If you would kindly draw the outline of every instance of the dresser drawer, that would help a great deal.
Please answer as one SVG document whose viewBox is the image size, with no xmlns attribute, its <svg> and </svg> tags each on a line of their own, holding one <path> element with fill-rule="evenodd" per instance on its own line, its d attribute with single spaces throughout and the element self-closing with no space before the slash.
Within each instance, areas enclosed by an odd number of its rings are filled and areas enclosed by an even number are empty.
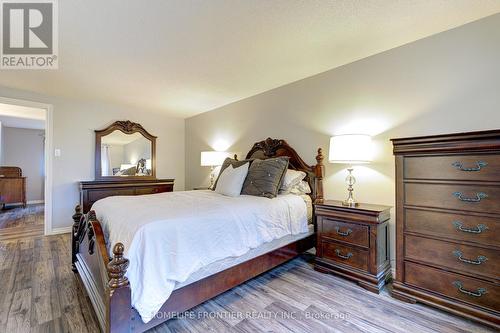
<svg viewBox="0 0 500 333">
<path fill-rule="evenodd" d="M 352 244 L 367 247 L 369 246 L 369 232 L 367 226 L 339 221 L 327 218 L 321 218 L 321 226 L 322 236 L 338 240 Z"/>
<path fill-rule="evenodd" d="M 92 202 L 98 201 L 99 200 L 110 196 L 110 191 L 108 190 L 89 190 L 88 193 L 88 200 Z M 133 188 L 129 188 L 125 189 L 121 188 L 123 189 L 113 189 L 112 194 L 113 196 L 120 195 L 120 196 L 127 195 L 135 195 L 134 190 Z"/>
<path fill-rule="evenodd" d="M 135 195 L 139 195 L 154 194 L 159 193 L 168 192 L 172 191 L 173 187 L 170 185 L 164 185 L 166 186 L 146 187 L 139 187 L 135 189 Z"/>
<path fill-rule="evenodd" d="M 405 209 L 405 231 L 437 236 L 444 237 L 455 240 L 479 243 L 485 245 L 500 246 L 500 219 L 460 214 L 437 212 L 412 209 Z"/>
<path fill-rule="evenodd" d="M 482 275 L 489 278 L 500 279 L 500 251 L 482 248 L 466 245 L 462 245 L 449 242 L 407 235 L 405 238 L 405 258 L 411 259 L 428 263 L 473 274 Z"/>
<path fill-rule="evenodd" d="M 322 256 L 327 259 L 346 265 L 360 269 L 366 271 L 368 270 L 368 251 L 358 248 L 344 245 L 339 243 L 326 241 L 321 241 L 322 251 Z"/>
<path fill-rule="evenodd" d="M 500 308 L 500 285 L 486 282 L 478 279 L 466 277 L 459 274 L 452 273 L 433 268 L 407 262 L 405 264 L 405 283 L 429 291 L 474 305 L 490 309 L 494 311 L 498 312 Z"/>
<path fill-rule="evenodd" d="M 437 184 L 405 183 L 405 204 L 417 206 L 443 208 L 447 209 L 458 210 L 494 213 L 500 213 L 500 187 L 496 186 L 474 185 L 467 185 L 459 184 L 453 185 Z"/>
<path fill-rule="evenodd" d="M 408 179 L 424 179 L 447 180 L 467 180 L 490 181 L 500 181 L 500 156 L 496 155 L 455 155 L 451 156 L 433 156 L 411 157 L 406 157 L 404 165 L 404 177 Z"/>
</svg>

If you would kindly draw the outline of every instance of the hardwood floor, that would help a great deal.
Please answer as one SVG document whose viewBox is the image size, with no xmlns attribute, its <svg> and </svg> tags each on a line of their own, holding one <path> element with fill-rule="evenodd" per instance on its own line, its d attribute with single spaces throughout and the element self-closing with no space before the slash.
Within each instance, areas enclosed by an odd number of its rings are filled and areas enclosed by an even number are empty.
<svg viewBox="0 0 500 333">
<path fill-rule="evenodd" d="M 385 292 L 380 295 L 373 294 L 344 279 L 314 271 L 305 257 L 292 261 L 223 294 L 197 307 L 181 318 L 172 320 L 150 331 L 153 332 L 320 332 L 494 332 L 489 329 L 455 316 L 418 304 L 406 304 L 393 299 Z M 70 269 L 70 249 L 69 234 L 45 237 L 41 236 L 0 241 L 0 332 L 98 332 L 97 320 L 79 279 Z"/>
<path fill-rule="evenodd" d="M 19 206 L 10 208 L 8 207 L 0 211 L 0 241 L 4 240 L 21 238 L 22 237 L 30 237 L 43 235 L 44 229 L 44 204 L 37 204 L 35 205 L 29 205 L 25 208 Z"/>
</svg>

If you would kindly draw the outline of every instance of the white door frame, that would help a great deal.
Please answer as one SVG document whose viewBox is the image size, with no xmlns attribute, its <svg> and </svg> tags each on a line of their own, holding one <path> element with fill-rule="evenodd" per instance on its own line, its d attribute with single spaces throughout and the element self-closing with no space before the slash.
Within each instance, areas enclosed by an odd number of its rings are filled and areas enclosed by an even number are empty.
<svg viewBox="0 0 500 333">
<path fill-rule="evenodd" d="M 42 103 L 26 100 L 8 98 L 0 96 L 0 103 L 43 109 L 46 111 L 45 124 L 45 150 L 44 154 L 45 164 L 44 202 L 44 234 L 49 235 L 54 233 L 52 226 L 52 171 L 53 167 L 52 165 L 53 161 L 52 157 L 53 147 L 53 105 L 51 104 Z"/>
</svg>

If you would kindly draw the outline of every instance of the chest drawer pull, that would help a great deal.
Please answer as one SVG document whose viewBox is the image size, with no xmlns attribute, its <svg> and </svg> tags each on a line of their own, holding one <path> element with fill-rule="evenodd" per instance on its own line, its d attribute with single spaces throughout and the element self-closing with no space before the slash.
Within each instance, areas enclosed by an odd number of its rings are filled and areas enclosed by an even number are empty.
<svg viewBox="0 0 500 333">
<path fill-rule="evenodd" d="M 488 196 L 486 193 L 482 192 L 476 193 L 476 197 L 474 198 L 469 197 L 465 197 L 462 192 L 455 192 L 452 194 L 460 200 L 460 201 L 469 202 L 479 202 L 483 199 L 487 198 Z"/>
<path fill-rule="evenodd" d="M 479 288 L 474 292 L 475 291 L 470 291 L 463 288 L 463 285 L 461 281 L 454 281 L 453 284 L 460 292 L 470 296 L 476 297 L 480 297 L 487 293 L 487 290 L 484 288 Z"/>
<path fill-rule="evenodd" d="M 452 162 L 452 166 L 461 171 L 470 172 L 477 172 L 488 165 L 486 162 L 482 161 L 476 161 L 476 167 L 469 167 L 471 168 L 464 167 L 462 162 L 457 161 L 453 163 Z"/>
<path fill-rule="evenodd" d="M 457 221 L 453 221 L 452 223 L 456 228 L 458 230 L 464 232 L 470 233 L 479 234 L 488 229 L 488 227 L 487 226 L 483 224 L 479 224 L 474 228 L 469 228 L 463 227 L 463 225 L 461 222 Z"/>
<path fill-rule="evenodd" d="M 479 265 L 483 263 L 487 260 L 488 260 L 487 257 L 483 256 L 482 255 L 477 257 L 477 259 L 471 259 L 463 258 L 463 254 L 461 251 L 457 250 L 455 250 L 454 252 L 453 250 L 453 255 L 455 255 L 458 259 L 460 261 L 466 263 L 475 265 Z"/>
<path fill-rule="evenodd" d="M 335 252 L 337 256 L 343 259 L 347 259 L 346 260 L 350 259 L 353 255 L 351 252 L 348 252 L 347 255 L 342 255 L 340 250 L 338 249 L 336 249 Z"/>
<path fill-rule="evenodd" d="M 341 236 L 348 236 L 352 233 L 352 229 L 348 229 L 344 232 L 339 230 L 341 229 L 337 226 L 335 228 L 337 234 Z"/>
</svg>

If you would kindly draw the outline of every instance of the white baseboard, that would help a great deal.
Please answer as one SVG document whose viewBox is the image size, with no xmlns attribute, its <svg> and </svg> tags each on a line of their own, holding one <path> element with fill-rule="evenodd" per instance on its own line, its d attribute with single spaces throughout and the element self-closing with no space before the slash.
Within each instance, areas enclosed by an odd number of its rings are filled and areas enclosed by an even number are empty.
<svg viewBox="0 0 500 333">
<path fill-rule="evenodd" d="M 72 229 L 72 226 L 68 226 L 70 227 L 53 228 L 47 235 L 55 235 L 60 234 L 71 233 Z"/>
<path fill-rule="evenodd" d="M 43 204 L 44 202 L 44 200 L 29 200 L 31 201 L 27 201 L 27 203 L 28 205 L 33 204 Z"/>
</svg>

